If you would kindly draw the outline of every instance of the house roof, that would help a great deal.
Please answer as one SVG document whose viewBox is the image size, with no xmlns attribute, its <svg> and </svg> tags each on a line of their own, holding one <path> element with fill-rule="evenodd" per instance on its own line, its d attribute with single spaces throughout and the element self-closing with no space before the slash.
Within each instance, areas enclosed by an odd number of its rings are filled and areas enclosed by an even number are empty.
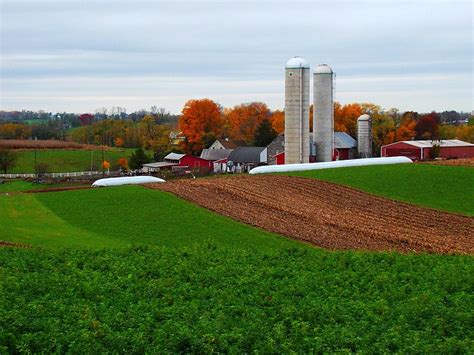
<svg viewBox="0 0 474 355">
<path fill-rule="evenodd" d="M 403 143 L 411 145 L 420 148 L 430 148 L 435 144 L 439 144 L 441 148 L 442 147 L 460 147 L 474 146 L 474 144 L 473 144 L 459 140 L 453 139 L 455 140 L 439 140 L 441 141 L 433 140 L 424 140 L 402 141 L 396 142 L 386 145 L 388 146 L 399 143 Z"/>
<path fill-rule="evenodd" d="M 216 140 L 223 146 L 224 146 L 225 149 L 233 149 L 237 147 L 238 145 L 237 143 L 233 141 L 228 139 L 229 138 L 220 138 Z"/>
<path fill-rule="evenodd" d="M 357 141 L 352 137 L 348 134 L 344 132 L 334 132 L 334 145 L 335 149 L 351 149 L 357 147 Z"/>
<path fill-rule="evenodd" d="M 263 151 L 267 149 L 267 147 L 238 147 L 232 151 L 228 157 L 228 160 L 237 163 L 261 163 L 260 155 Z"/>
<path fill-rule="evenodd" d="M 185 155 L 186 154 L 181 154 L 175 153 L 171 152 L 173 153 L 170 153 L 166 156 L 163 158 L 166 160 L 181 160 Z"/>
<path fill-rule="evenodd" d="M 214 161 L 224 159 L 228 157 L 229 155 L 233 150 L 231 149 L 204 149 L 201 153 L 200 158 L 211 161 Z"/>
</svg>

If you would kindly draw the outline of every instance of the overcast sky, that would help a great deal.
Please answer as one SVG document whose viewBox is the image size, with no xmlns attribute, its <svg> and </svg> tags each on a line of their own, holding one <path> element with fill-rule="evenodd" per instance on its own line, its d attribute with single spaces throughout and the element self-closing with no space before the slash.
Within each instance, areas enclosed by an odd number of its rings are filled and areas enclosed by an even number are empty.
<svg viewBox="0 0 474 355">
<path fill-rule="evenodd" d="M 396 107 L 402 110 L 430 111 L 457 110 L 471 111 L 473 102 L 473 7 L 472 1 L 442 0 L 342 1 L 335 0 L 315 1 L 227 1 L 55 0 L 1 0 L 1 110 L 23 109 L 57 111 L 93 112 L 100 107 L 122 106 L 129 112 L 154 105 L 178 114 L 187 100 L 208 97 L 227 107 L 245 102 L 264 101 L 273 109 L 282 109 L 284 105 L 284 66 L 287 60 L 296 55 L 304 56 L 314 68 L 319 63 L 328 63 L 336 73 L 336 99 L 342 103 L 361 102 L 374 102 L 386 108 Z"/>
</svg>

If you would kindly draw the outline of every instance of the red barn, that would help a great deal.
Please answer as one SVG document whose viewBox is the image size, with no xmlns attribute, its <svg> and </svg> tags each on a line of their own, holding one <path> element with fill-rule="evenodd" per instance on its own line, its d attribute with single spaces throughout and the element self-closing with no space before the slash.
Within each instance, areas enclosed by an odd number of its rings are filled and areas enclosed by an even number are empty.
<svg viewBox="0 0 474 355">
<path fill-rule="evenodd" d="M 405 156 L 413 160 L 423 160 L 430 159 L 430 153 L 434 144 L 439 144 L 440 148 L 439 157 L 447 159 L 449 158 L 453 159 L 458 158 L 469 158 L 474 157 L 474 144 L 473 144 L 459 140 L 442 140 L 438 141 L 426 140 L 416 140 L 412 141 L 402 141 L 382 146 L 381 149 L 381 157 L 400 156 Z"/>
<path fill-rule="evenodd" d="M 191 168 L 212 168 L 212 161 L 211 161 L 194 156 L 185 154 L 171 153 L 164 157 L 164 161 L 168 163 L 174 163 L 180 166 L 185 166 Z"/>
</svg>

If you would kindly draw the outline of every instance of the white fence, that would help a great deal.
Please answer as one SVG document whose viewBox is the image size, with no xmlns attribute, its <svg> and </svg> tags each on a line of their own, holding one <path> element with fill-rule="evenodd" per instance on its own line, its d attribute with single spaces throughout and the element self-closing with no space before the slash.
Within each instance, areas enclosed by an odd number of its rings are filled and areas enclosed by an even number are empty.
<svg viewBox="0 0 474 355">
<path fill-rule="evenodd" d="M 60 178 L 67 177 L 72 177 L 93 176 L 102 174 L 102 172 L 94 171 L 84 171 L 82 172 L 76 172 L 54 173 L 45 173 L 41 175 L 44 177 Z M 14 179 L 19 178 L 17 179 L 28 178 L 34 178 L 37 176 L 33 173 L 29 174 L 0 174 L 0 178 L 10 179 Z"/>
</svg>

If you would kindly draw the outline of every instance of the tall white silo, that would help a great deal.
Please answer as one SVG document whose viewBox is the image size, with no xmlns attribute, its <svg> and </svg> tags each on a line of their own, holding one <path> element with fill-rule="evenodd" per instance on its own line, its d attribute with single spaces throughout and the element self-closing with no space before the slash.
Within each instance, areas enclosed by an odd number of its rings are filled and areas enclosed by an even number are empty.
<svg viewBox="0 0 474 355">
<path fill-rule="evenodd" d="M 357 120 L 357 132 L 358 150 L 358 154 L 360 158 L 368 158 L 372 157 L 372 120 L 368 114 L 362 114 Z"/>
<path fill-rule="evenodd" d="M 319 64 L 314 71 L 314 93 L 313 134 L 313 138 L 316 148 L 316 162 L 327 162 L 332 161 L 334 144 L 334 127 L 333 118 L 334 114 L 333 103 L 333 71 L 327 64 Z"/>
<path fill-rule="evenodd" d="M 304 163 L 309 163 L 309 104 L 310 82 L 310 65 L 303 57 L 294 57 L 287 62 L 285 68 L 285 164 Z"/>
</svg>

